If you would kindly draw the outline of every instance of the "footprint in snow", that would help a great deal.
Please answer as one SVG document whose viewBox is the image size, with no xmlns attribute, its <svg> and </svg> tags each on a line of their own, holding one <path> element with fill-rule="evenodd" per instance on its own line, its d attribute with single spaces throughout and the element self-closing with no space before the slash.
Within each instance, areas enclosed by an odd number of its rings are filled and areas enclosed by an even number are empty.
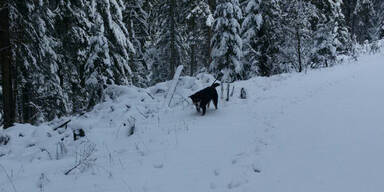
<svg viewBox="0 0 384 192">
<path fill-rule="evenodd" d="M 157 163 L 159 164 L 154 164 L 153 167 L 157 169 L 160 169 L 164 167 L 164 164 L 162 163 Z"/>
<path fill-rule="evenodd" d="M 216 189 L 216 184 L 214 183 L 210 183 L 210 189 L 213 189 L 211 190 Z"/>
<path fill-rule="evenodd" d="M 257 168 L 259 167 L 253 164 L 252 167 L 252 171 L 255 173 L 261 173 L 261 172 L 260 168 Z"/>
<path fill-rule="evenodd" d="M 227 188 L 230 189 L 238 188 L 239 187 L 243 184 L 247 182 L 247 181 L 242 182 L 240 181 L 233 181 L 227 185 Z"/>
<path fill-rule="evenodd" d="M 220 174 L 220 170 L 219 169 L 215 169 L 214 171 L 214 175 L 217 176 L 221 175 Z"/>
</svg>

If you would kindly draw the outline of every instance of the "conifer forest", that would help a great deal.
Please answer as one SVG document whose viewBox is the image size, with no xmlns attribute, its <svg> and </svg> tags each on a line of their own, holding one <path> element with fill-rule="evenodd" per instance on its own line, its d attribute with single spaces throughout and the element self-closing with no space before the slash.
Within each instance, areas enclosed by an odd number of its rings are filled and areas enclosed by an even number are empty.
<svg viewBox="0 0 384 192">
<path fill-rule="evenodd" d="M 36 124 L 64 116 L 83 113 L 90 110 L 97 104 L 103 101 L 105 89 L 110 85 L 124 85 L 140 87 L 148 87 L 172 78 L 177 66 L 184 65 L 183 75 L 194 76 L 200 73 L 209 73 L 225 82 L 244 80 L 257 76 L 269 77 L 280 73 L 304 72 L 310 69 L 331 67 L 341 61 L 340 56 L 354 57 L 356 45 L 370 44 L 374 47 L 374 42 L 384 37 L 384 1 L 380 0 L 0 0 L 1 18 L 0 35 L 2 100 L 2 121 L 7 128 L 15 122 Z"/>
</svg>

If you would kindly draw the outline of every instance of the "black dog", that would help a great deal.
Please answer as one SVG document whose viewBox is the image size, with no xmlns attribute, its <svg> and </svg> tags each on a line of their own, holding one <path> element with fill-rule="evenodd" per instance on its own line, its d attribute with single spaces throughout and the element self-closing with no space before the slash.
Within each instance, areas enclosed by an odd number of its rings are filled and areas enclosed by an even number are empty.
<svg viewBox="0 0 384 192">
<path fill-rule="evenodd" d="M 211 100 L 212 100 L 216 109 L 217 109 L 218 97 L 218 96 L 217 92 L 215 88 L 220 85 L 219 83 L 215 83 L 210 86 L 201 90 L 190 96 L 189 96 L 192 100 L 194 105 L 196 106 L 196 109 L 199 113 L 201 108 L 203 110 L 202 115 L 205 115 L 207 104 L 209 108 L 209 104 Z"/>
</svg>

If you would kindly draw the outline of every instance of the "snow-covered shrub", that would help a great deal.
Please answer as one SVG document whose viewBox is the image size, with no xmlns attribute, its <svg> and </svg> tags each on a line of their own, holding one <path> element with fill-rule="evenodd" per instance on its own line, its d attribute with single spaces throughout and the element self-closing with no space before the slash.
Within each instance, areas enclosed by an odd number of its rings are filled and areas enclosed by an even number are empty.
<svg viewBox="0 0 384 192">
<path fill-rule="evenodd" d="M 7 135 L 0 135 L 0 146 L 3 145 L 7 145 L 10 139 L 11 138 Z"/>
<path fill-rule="evenodd" d="M 246 99 L 247 97 L 247 92 L 245 88 L 241 88 L 240 94 L 240 98 L 242 99 Z"/>
<path fill-rule="evenodd" d="M 75 170 L 80 170 L 78 171 L 83 172 L 92 166 L 95 162 L 97 158 L 94 157 L 94 153 L 96 152 L 96 145 L 93 143 L 89 142 L 85 142 L 81 147 L 80 149 L 76 154 L 75 162 L 72 168 L 69 169 L 63 174 L 67 175 L 70 173 Z"/>
</svg>

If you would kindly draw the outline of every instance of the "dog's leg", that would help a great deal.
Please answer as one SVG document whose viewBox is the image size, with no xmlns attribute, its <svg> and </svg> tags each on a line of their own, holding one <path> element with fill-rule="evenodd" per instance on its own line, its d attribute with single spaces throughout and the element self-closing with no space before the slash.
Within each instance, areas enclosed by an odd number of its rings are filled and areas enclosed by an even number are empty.
<svg viewBox="0 0 384 192">
<path fill-rule="evenodd" d="M 218 102 L 218 95 L 217 95 L 213 98 L 213 102 L 216 110 L 219 108 L 217 106 Z"/>
<path fill-rule="evenodd" d="M 202 111 L 203 109 L 202 116 L 204 116 L 206 112 L 206 106 L 204 104 L 202 107 L 201 105 Z"/>
<path fill-rule="evenodd" d="M 211 101 L 209 101 L 207 105 L 207 109 L 209 109 Z"/>
<path fill-rule="evenodd" d="M 195 105 L 197 112 L 200 112 L 200 107 L 197 105 Z"/>
</svg>

